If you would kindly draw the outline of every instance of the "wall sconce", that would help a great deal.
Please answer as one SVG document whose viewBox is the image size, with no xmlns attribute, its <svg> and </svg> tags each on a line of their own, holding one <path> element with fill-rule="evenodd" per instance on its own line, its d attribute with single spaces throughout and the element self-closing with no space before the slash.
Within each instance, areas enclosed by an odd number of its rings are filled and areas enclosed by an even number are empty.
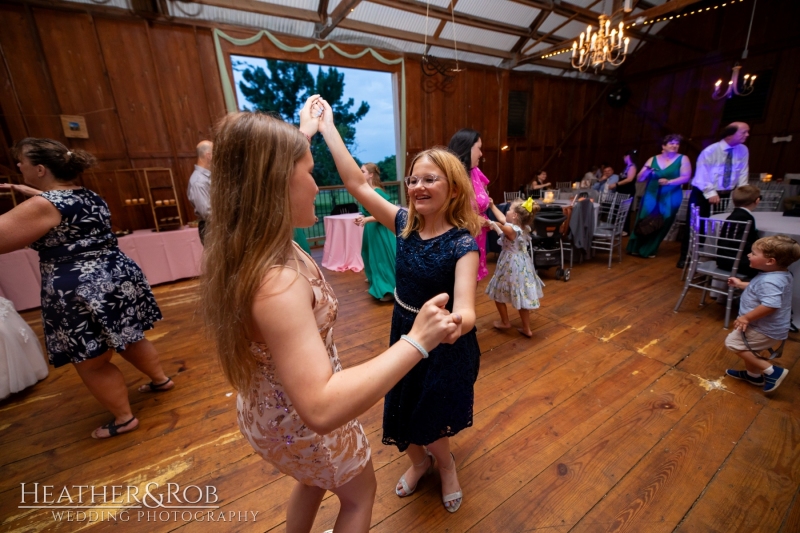
<svg viewBox="0 0 800 533">
<path fill-rule="evenodd" d="M 501 148 L 501 151 L 507 151 L 511 148 L 507 145 L 503 145 Z"/>
</svg>

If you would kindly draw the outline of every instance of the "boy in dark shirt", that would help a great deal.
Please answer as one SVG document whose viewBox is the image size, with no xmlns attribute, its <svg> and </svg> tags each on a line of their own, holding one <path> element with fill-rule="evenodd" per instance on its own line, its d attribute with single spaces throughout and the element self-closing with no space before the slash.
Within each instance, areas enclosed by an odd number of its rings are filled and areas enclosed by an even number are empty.
<svg viewBox="0 0 800 533">
<path fill-rule="evenodd" d="M 748 185 L 735 189 L 730 196 L 735 208 L 728 217 L 728 221 L 744 222 L 751 221 L 751 226 L 737 273 L 748 278 L 754 277 L 759 271 L 751 267 L 748 255 L 751 251 L 753 243 L 758 239 L 755 219 L 752 214 L 760 202 L 762 192 L 756 187 Z M 720 245 L 733 248 L 738 248 L 738 243 L 741 239 L 743 230 L 742 226 L 725 224 L 722 229 L 721 235 L 736 240 L 720 240 Z M 732 270 L 736 251 L 720 249 L 719 254 L 731 257 L 731 259 L 716 258 L 717 267 L 727 270 Z"/>
</svg>

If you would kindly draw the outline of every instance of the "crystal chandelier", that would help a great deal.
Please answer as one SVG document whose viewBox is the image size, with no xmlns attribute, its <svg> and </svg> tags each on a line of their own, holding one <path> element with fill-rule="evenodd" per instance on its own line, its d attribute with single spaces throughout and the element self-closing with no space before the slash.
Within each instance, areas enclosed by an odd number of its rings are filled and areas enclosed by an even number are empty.
<svg viewBox="0 0 800 533">
<path fill-rule="evenodd" d="M 739 82 L 739 76 L 742 66 L 737 62 L 732 69 L 731 78 L 724 91 L 722 88 L 723 79 L 719 79 L 715 84 L 712 96 L 713 100 L 721 100 L 725 98 L 730 98 L 734 95 L 741 96 L 746 96 L 752 93 L 754 89 L 755 75 L 746 74 L 741 85 Z M 751 15 L 751 19 L 745 46 L 742 56 L 742 60 L 747 59 L 749 41 L 757 0 L 754 0 L 753 9 Z"/>
<path fill-rule="evenodd" d="M 626 58 L 630 39 L 623 36 L 623 22 L 619 23 L 618 29 L 611 30 L 611 23 L 609 17 L 602 13 L 599 17 L 599 29 L 593 33 L 591 25 L 587 27 L 587 31 L 580 34 L 580 45 L 577 41 L 573 41 L 571 65 L 582 72 L 590 68 L 594 68 L 595 72 L 604 68 L 607 63 L 614 66 L 620 65 Z"/>
</svg>

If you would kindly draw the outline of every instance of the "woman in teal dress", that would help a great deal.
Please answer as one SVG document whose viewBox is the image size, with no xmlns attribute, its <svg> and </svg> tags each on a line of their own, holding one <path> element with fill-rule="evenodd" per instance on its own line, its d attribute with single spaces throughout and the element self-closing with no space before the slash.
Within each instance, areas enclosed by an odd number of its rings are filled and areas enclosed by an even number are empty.
<svg viewBox="0 0 800 533">
<path fill-rule="evenodd" d="M 369 293 L 374 297 L 383 301 L 392 301 L 395 288 L 396 235 L 368 213 L 362 205 L 361 210 L 365 216 L 356 218 L 355 223 L 364 227 L 361 253 L 365 268 L 365 273 L 370 286 Z M 387 200 L 391 200 L 383 188 L 380 178 L 380 169 L 373 163 L 367 163 L 360 167 L 368 182 L 378 194 Z"/>
<path fill-rule="evenodd" d="M 661 154 L 649 158 L 638 175 L 638 182 L 646 182 L 646 187 L 636 219 L 636 224 L 628 242 L 627 250 L 631 255 L 654 258 L 659 246 L 668 233 L 675 219 L 683 198 L 682 185 L 691 179 L 692 169 L 689 159 L 678 152 L 682 138 L 679 134 L 670 134 L 663 139 Z M 658 215 L 663 216 L 663 224 L 661 228 L 647 235 L 642 235 L 636 231 L 639 221 Z"/>
</svg>

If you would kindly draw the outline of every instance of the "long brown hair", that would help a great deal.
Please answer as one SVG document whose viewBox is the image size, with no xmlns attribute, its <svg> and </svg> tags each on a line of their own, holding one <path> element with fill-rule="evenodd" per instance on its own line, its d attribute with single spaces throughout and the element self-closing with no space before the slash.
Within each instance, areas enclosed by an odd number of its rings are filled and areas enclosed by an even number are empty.
<svg viewBox="0 0 800 533">
<path fill-rule="evenodd" d="M 216 125 L 211 173 L 211 214 L 204 251 L 202 293 L 203 313 L 226 379 L 238 392 L 248 388 L 257 369 L 257 363 L 250 351 L 251 325 L 253 299 L 269 269 L 276 265 L 282 265 L 293 252 L 291 243 L 293 231 L 289 186 L 295 163 L 309 150 L 308 142 L 298 129 L 274 117 L 257 113 L 230 113 Z"/>
<path fill-rule="evenodd" d="M 481 230 L 481 218 L 472 207 L 475 200 L 474 190 L 470 179 L 461 161 L 450 151 L 442 147 L 436 147 L 417 153 L 410 165 L 409 175 L 413 174 L 415 164 L 423 158 L 427 158 L 442 171 L 447 179 L 449 190 L 456 192 L 456 196 L 445 203 L 441 210 L 445 215 L 446 222 L 456 227 L 466 229 L 475 237 Z M 424 220 L 416 211 L 413 201 L 409 201 L 409 210 L 408 221 L 400 236 L 405 239 L 415 231 L 419 232 L 424 230 Z"/>
<path fill-rule="evenodd" d="M 374 163 L 371 162 L 363 164 L 368 173 L 372 174 L 372 188 L 377 187 L 384 191 L 386 191 L 381 179 L 381 172 L 379 167 Z"/>
</svg>

